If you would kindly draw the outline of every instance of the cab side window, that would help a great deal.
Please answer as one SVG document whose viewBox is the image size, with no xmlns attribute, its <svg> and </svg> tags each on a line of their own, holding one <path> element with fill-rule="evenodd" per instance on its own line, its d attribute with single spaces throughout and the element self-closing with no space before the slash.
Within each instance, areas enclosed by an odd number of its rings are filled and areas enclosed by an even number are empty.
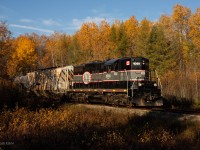
<svg viewBox="0 0 200 150">
<path fill-rule="evenodd" d="M 114 71 L 118 71 L 119 69 L 119 63 L 118 62 L 113 65 L 113 69 Z"/>
<path fill-rule="evenodd" d="M 111 65 L 107 65 L 109 66 L 106 66 L 106 70 L 107 72 L 111 72 Z"/>
</svg>

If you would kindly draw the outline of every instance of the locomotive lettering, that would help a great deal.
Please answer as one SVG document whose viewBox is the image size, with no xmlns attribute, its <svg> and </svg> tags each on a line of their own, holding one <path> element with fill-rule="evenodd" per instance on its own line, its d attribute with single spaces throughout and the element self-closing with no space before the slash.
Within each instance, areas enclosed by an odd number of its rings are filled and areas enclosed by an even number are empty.
<svg viewBox="0 0 200 150">
<path fill-rule="evenodd" d="M 89 72 L 85 72 L 83 75 L 83 83 L 85 84 L 89 84 L 91 81 L 91 74 Z"/>
<path fill-rule="evenodd" d="M 140 62 L 133 62 L 133 65 L 140 65 Z"/>
</svg>

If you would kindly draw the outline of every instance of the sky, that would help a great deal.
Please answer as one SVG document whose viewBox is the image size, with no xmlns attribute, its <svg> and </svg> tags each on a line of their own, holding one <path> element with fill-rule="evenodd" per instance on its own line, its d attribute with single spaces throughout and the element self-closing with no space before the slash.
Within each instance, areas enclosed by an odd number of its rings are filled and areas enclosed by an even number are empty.
<svg viewBox="0 0 200 150">
<path fill-rule="evenodd" d="M 0 0 L 0 21 L 5 21 L 8 25 L 8 29 L 12 32 L 12 36 L 16 37 L 20 35 L 20 34 L 31 33 L 50 35 L 55 32 L 61 32 L 72 35 L 80 29 L 81 25 L 85 22 L 94 22 L 98 24 L 103 20 L 105 20 L 111 24 L 117 19 L 121 21 L 124 21 L 134 15 L 139 22 L 146 17 L 149 20 L 156 22 L 162 14 L 171 15 L 173 10 L 173 6 L 177 4 L 188 7 L 194 12 L 195 12 L 197 8 L 200 8 L 200 0 Z"/>
</svg>

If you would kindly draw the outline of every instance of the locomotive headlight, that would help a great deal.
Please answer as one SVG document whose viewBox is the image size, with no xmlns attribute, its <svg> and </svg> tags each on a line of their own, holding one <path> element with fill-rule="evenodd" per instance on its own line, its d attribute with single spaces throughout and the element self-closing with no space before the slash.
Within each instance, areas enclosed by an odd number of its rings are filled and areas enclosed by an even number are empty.
<svg viewBox="0 0 200 150">
<path fill-rule="evenodd" d="M 157 83 L 154 83 L 154 86 L 157 87 Z"/>
<path fill-rule="evenodd" d="M 138 86 L 142 86 L 142 83 L 138 83 Z"/>
<path fill-rule="evenodd" d="M 142 74 L 140 75 L 145 75 L 145 71 L 144 71 L 140 73 Z"/>
</svg>

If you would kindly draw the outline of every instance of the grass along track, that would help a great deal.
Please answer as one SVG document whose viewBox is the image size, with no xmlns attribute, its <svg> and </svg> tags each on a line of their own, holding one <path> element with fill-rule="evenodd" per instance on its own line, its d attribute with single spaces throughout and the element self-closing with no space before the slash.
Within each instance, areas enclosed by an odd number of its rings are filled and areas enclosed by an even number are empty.
<svg viewBox="0 0 200 150">
<path fill-rule="evenodd" d="M 1 143 L 0 148 L 5 149 L 19 149 L 21 150 L 30 149 L 96 149 L 94 150 L 103 149 L 162 149 L 174 150 L 179 149 L 193 149 L 195 150 L 200 148 L 200 123 L 192 120 L 191 118 L 187 118 L 183 115 L 175 113 L 156 111 L 152 109 L 147 110 L 138 108 L 124 108 L 98 105 L 84 104 L 64 104 L 53 108 L 39 108 L 35 110 L 30 110 L 26 108 L 18 108 L 12 111 L 8 110 L 1 112 L 0 119 L 0 141 Z M 5 145 L 4 142 L 12 142 L 12 145 Z"/>
</svg>

